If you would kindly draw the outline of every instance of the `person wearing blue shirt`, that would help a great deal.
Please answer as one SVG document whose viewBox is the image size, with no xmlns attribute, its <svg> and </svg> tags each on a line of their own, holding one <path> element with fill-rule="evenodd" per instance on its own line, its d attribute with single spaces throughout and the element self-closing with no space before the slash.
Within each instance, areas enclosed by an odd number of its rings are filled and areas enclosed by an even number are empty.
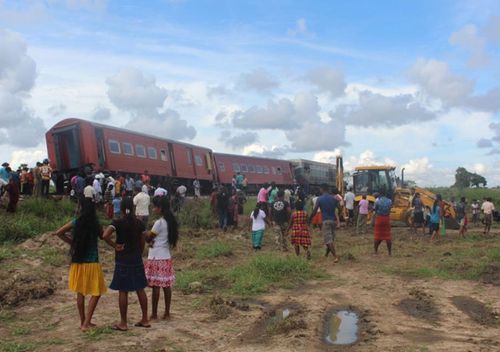
<svg viewBox="0 0 500 352">
<path fill-rule="evenodd" d="M 339 205 L 339 200 L 328 192 L 328 185 L 324 184 L 320 186 L 322 194 L 317 200 L 313 210 L 309 218 L 309 223 L 311 223 L 312 219 L 320 208 L 321 212 L 322 218 L 322 226 L 321 230 L 323 235 L 324 242 L 326 249 L 325 258 L 331 252 L 334 259 L 334 263 L 337 263 L 339 259 L 336 253 L 334 244 L 335 236 L 335 228 L 339 228 L 339 219 L 336 210 Z"/>
<path fill-rule="evenodd" d="M 389 256 L 392 254 L 392 239 L 391 234 L 390 213 L 392 206 L 392 201 L 388 198 L 386 196 L 384 192 L 381 192 L 379 198 L 375 202 L 374 208 L 375 214 L 374 244 L 374 253 L 378 255 L 378 248 L 382 241 L 386 241 Z"/>
<path fill-rule="evenodd" d="M 115 194 L 115 196 L 113 200 L 112 199 L 113 213 L 113 219 L 117 219 L 120 217 L 121 209 L 121 198 L 119 194 Z"/>
</svg>

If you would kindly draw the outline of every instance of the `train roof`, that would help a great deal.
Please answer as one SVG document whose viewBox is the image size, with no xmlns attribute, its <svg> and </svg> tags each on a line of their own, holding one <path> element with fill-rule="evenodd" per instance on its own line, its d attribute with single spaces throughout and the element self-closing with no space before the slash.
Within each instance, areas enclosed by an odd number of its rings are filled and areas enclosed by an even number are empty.
<svg viewBox="0 0 500 352">
<path fill-rule="evenodd" d="M 88 123 L 96 127 L 105 128 L 121 132 L 134 134 L 145 137 L 150 138 L 158 139 L 173 143 L 179 144 L 191 147 L 207 149 L 212 149 L 205 147 L 201 146 L 179 141 L 167 138 L 130 130 L 123 128 L 107 125 L 83 119 L 75 118 L 68 118 L 60 121 L 50 128 L 49 131 L 58 128 L 63 127 L 70 124 L 80 122 Z"/>
<path fill-rule="evenodd" d="M 336 165 L 332 163 L 328 163 L 316 161 L 314 161 L 306 159 L 291 159 L 290 162 L 299 164 L 306 163 L 317 165 L 327 166 L 331 166 L 336 167 Z"/>
<path fill-rule="evenodd" d="M 233 157 L 237 157 L 242 158 L 240 157 L 251 159 L 270 160 L 274 161 L 289 162 L 288 160 L 272 158 L 258 156 L 248 155 L 243 155 L 226 153 L 214 152 L 214 155 L 228 156 Z"/>
<path fill-rule="evenodd" d="M 370 166 L 357 166 L 355 167 L 355 171 L 370 170 L 393 170 L 397 167 L 389 165 L 372 165 Z"/>
</svg>

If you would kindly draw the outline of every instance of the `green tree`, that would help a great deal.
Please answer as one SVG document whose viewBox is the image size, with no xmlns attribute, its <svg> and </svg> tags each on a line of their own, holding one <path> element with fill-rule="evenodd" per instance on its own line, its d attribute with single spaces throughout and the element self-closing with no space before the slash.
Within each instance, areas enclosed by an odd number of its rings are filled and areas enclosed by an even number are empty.
<svg viewBox="0 0 500 352">
<path fill-rule="evenodd" d="M 455 182 L 454 186 L 460 188 L 467 188 L 470 186 L 471 182 L 470 177 L 470 173 L 463 167 L 458 167 L 456 170 L 455 178 Z"/>
<path fill-rule="evenodd" d="M 482 176 L 478 174 L 474 173 L 472 173 L 470 178 L 471 186 L 475 186 L 477 188 L 481 187 L 480 186 L 481 184 L 484 188 L 487 184 L 487 183 L 486 179 Z"/>
</svg>

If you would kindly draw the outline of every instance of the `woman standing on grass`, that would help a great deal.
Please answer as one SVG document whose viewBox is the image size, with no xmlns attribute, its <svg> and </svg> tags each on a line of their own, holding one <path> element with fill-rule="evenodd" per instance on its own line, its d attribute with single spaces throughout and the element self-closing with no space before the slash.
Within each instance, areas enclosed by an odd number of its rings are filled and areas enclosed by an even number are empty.
<svg viewBox="0 0 500 352">
<path fill-rule="evenodd" d="M 112 224 L 105 230 L 103 237 L 108 244 L 115 249 L 115 267 L 112 281 L 110 285 L 111 289 L 119 291 L 119 305 L 121 321 L 113 326 L 114 330 L 126 331 L 128 328 L 127 318 L 128 298 L 128 293 L 135 291 L 138 297 L 142 313 L 142 319 L 134 326 L 149 328 L 150 326 L 147 314 L 147 297 L 144 289 L 147 284 L 142 258 L 145 242 L 145 238 L 144 234 L 145 228 L 143 223 L 134 216 L 133 209 L 134 207 L 132 198 L 127 197 L 122 201 L 121 206 L 122 217 L 117 220 L 113 220 Z M 115 231 L 116 233 L 116 241 L 110 239 Z"/>
<path fill-rule="evenodd" d="M 153 200 L 153 212 L 161 217 L 154 224 L 152 229 L 146 233 L 146 241 L 150 243 L 148 258 L 145 264 L 145 272 L 149 287 L 152 287 L 152 311 L 151 320 L 157 320 L 158 316 L 157 312 L 160 294 L 160 288 L 163 288 L 165 304 L 165 311 L 163 315 L 163 319 L 169 319 L 170 313 L 171 295 L 172 297 L 171 287 L 175 281 L 175 273 L 172 264 L 170 249 L 175 248 L 178 240 L 178 224 L 176 219 L 170 209 L 169 203 L 167 197 L 155 197 Z"/>
<path fill-rule="evenodd" d="M 430 217 L 430 227 L 432 235 L 430 241 L 432 242 L 435 240 L 439 239 L 439 235 L 440 223 L 442 216 L 442 214 L 440 204 L 440 200 L 441 199 L 437 198 L 436 199 L 431 210 Z"/>
<path fill-rule="evenodd" d="M 392 201 L 385 196 L 385 192 L 381 192 L 379 197 L 376 201 L 374 207 L 375 214 L 374 243 L 374 254 L 377 255 L 378 253 L 378 248 L 382 241 L 386 241 L 387 248 L 389 256 L 392 254 L 392 242 L 391 231 L 390 216 L 390 212 L 392 205 Z"/>
<path fill-rule="evenodd" d="M 295 249 L 296 256 L 300 256 L 300 246 L 302 246 L 306 252 L 307 259 L 311 259 L 311 254 L 310 250 L 311 242 L 311 238 L 308 223 L 308 218 L 307 214 L 304 210 L 304 203 L 301 201 L 297 201 L 295 207 L 295 211 L 292 213 L 289 226 L 287 231 L 291 231 L 291 242 Z"/>
<path fill-rule="evenodd" d="M 98 257 L 98 237 L 102 238 L 102 229 L 100 225 L 96 214 L 95 205 L 91 199 L 86 199 L 82 205 L 80 217 L 68 223 L 55 232 L 54 234 L 70 245 L 71 263 L 68 284 L 70 290 L 77 293 L 77 305 L 80 318 L 80 330 L 86 331 L 95 326 L 91 321 L 93 314 L 101 295 L 107 291 L 100 263 Z M 85 295 L 91 295 L 87 311 L 85 311 Z M 71 236 L 67 235 L 69 231 L 73 232 Z"/>
</svg>

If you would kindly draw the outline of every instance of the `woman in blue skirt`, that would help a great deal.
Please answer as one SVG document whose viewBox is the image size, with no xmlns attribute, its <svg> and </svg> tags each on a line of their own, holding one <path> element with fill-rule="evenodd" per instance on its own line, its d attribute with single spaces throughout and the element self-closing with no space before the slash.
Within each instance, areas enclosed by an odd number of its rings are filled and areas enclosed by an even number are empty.
<svg viewBox="0 0 500 352">
<path fill-rule="evenodd" d="M 144 224 L 133 215 L 133 202 L 131 198 L 125 198 L 121 204 L 121 218 L 114 220 L 110 226 L 105 230 L 103 237 L 108 244 L 115 249 L 115 268 L 110 288 L 119 291 L 119 305 L 121 321 L 112 328 L 116 330 L 125 331 L 128 329 L 127 320 L 128 292 L 136 291 L 142 312 L 142 319 L 134 326 L 149 328 L 150 326 L 148 319 L 147 306 L 147 297 L 144 289 L 147 287 L 147 282 L 142 257 L 145 244 Z M 114 232 L 116 232 L 116 239 L 114 242 L 111 238 Z"/>
</svg>

